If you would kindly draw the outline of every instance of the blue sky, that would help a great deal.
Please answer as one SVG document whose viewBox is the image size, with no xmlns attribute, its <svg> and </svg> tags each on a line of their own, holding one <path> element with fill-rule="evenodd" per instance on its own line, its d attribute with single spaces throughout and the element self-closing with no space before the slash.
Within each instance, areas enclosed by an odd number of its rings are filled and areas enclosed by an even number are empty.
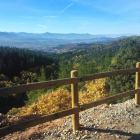
<svg viewBox="0 0 140 140">
<path fill-rule="evenodd" d="M 102 34 L 140 34 L 140 0 L 0 0 L 0 31 L 5 32 L 3 31 L 12 32 L 19 32 L 40 33 L 48 32 L 55 33 L 79 33 Z"/>
</svg>

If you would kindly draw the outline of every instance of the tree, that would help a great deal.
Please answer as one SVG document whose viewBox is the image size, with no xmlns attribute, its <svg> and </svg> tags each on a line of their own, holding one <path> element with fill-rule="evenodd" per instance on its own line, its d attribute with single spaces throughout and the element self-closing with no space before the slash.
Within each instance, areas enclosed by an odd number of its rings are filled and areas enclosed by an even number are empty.
<svg viewBox="0 0 140 140">
<path fill-rule="evenodd" d="M 111 63 L 111 54 L 109 50 L 108 50 L 105 56 L 104 65 L 104 70 L 107 71 L 108 71 L 108 67 Z"/>
<path fill-rule="evenodd" d="M 87 73 L 87 63 L 83 58 L 80 62 L 80 64 L 78 68 L 78 75 L 86 75 Z"/>
<path fill-rule="evenodd" d="M 110 71 L 112 71 L 122 69 L 133 68 L 137 65 L 136 64 L 140 59 L 140 51 L 139 44 L 138 44 L 135 42 L 131 42 L 127 43 L 123 46 L 120 49 L 118 53 L 113 59 L 113 63 L 110 65 L 109 70 Z M 108 87 L 108 90 L 110 94 L 115 94 L 125 92 L 129 90 L 130 90 L 134 89 L 135 79 L 135 75 L 133 74 L 124 74 L 126 75 L 111 76 L 113 77 L 106 78 L 106 83 Z"/>
<path fill-rule="evenodd" d="M 73 64 L 71 60 L 69 61 L 65 60 L 65 59 L 63 56 L 59 62 L 59 79 L 66 78 L 70 77 L 70 72 L 71 72 L 73 68 Z"/>
<path fill-rule="evenodd" d="M 46 81 L 45 70 L 43 66 L 42 67 L 40 70 L 40 75 L 38 79 L 39 82 Z"/>
</svg>

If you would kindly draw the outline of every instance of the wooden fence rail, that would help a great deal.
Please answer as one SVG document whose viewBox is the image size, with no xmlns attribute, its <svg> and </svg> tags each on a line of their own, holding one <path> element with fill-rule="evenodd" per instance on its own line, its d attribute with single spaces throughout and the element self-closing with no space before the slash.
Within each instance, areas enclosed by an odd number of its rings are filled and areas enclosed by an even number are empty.
<svg viewBox="0 0 140 140">
<path fill-rule="evenodd" d="M 64 85 L 71 84 L 72 100 L 72 108 L 67 110 L 66 110 L 56 113 L 49 115 L 45 115 L 41 117 L 35 119 L 29 120 L 25 122 L 7 126 L 2 128 L 0 128 L 0 136 L 3 136 L 9 133 L 10 133 L 14 132 L 18 130 L 22 130 L 26 128 L 30 127 L 53 120 L 61 118 L 67 116 L 72 115 L 73 121 L 73 129 L 74 131 L 79 129 L 79 112 L 85 110 L 102 104 L 107 103 L 114 101 L 118 99 L 123 99 L 121 98 L 125 97 L 136 94 L 135 95 L 135 102 L 136 104 L 140 104 L 140 88 L 139 90 L 140 82 L 140 64 L 139 61 L 136 65 L 137 68 L 130 69 L 126 69 L 109 72 L 101 73 L 97 74 L 93 74 L 84 76 L 77 77 L 77 71 L 72 71 L 71 74 L 71 78 L 55 80 L 52 81 L 33 83 L 25 85 L 15 86 L 7 88 L 1 88 L 0 91 L 0 96 L 3 96 L 13 94 L 18 94 L 22 92 L 26 92 L 27 91 L 40 89 L 44 88 L 48 88 L 60 86 Z M 130 91 L 123 93 L 118 94 L 107 98 L 90 103 L 81 105 L 79 105 L 78 98 L 78 83 L 95 79 L 118 75 L 131 73 L 135 73 L 136 71 L 136 77 L 135 90 Z"/>
<path fill-rule="evenodd" d="M 8 88 L 4 87 L 6 88 L 0 88 L 0 96 L 2 96 L 9 95 L 15 93 L 13 94 L 18 94 L 28 91 L 41 89 L 45 88 L 49 88 L 65 85 L 77 83 L 91 80 L 96 79 L 108 77 L 112 76 L 116 76 L 118 75 L 131 73 L 140 72 L 140 68 L 133 68 L 131 69 L 126 69 L 120 70 L 109 72 L 93 74 L 90 74 L 85 76 L 81 76 L 73 78 L 68 78 L 56 80 L 54 80 L 43 82 L 39 82 L 27 84 L 20 85 L 18 86 L 13 86 Z"/>
</svg>

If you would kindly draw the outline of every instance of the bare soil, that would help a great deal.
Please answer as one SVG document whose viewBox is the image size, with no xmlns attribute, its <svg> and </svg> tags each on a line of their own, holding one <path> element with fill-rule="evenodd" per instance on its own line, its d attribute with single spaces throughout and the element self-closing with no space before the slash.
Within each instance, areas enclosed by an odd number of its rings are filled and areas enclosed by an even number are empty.
<svg viewBox="0 0 140 140">
<path fill-rule="evenodd" d="M 72 127 L 71 116 L 66 117 L 50 122 L 38 125 L 34 127 L 29 128 L 23 131 L 19 131 L 9 134 L 5 135 L 4 137 L 0 137 L 0 140 L 54 140 L 60 140 L 64 139 L 69 140 L 78 140 L 87 139 L 92 140 L 96 139 L 101 140 L 140 140 L 140 107 L 139 105 L 135 105 L 134 100 L 134 98 L 123 103 L 106 105 L 106 104 L 84 111 L 80 113 L 80 130 L 79 130 L 75 132 L 72 131 Z M 14 116 L 10 118 L 4 117 L 1 113 L 0 120 L 1 122 L 0 127 L 19 122 L 21 122 L 37 117 L 39 117 L 38 115 L 18 116 Z"/>
</svg>

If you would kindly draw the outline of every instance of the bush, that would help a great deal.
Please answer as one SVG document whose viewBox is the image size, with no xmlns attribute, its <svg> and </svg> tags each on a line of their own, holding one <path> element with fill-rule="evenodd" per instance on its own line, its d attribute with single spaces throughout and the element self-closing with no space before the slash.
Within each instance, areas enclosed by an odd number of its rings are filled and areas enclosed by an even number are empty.
<svg viewBox="0 0 140 140">
<path fill-rule="evenodd" d="M 22 107 L 20 110 L 20 115 L 37 114 L 37 113 L 40 114 L 49 114 L 57 112 L 63 110 L 70 108 L 71 108 L 71 97 L 70 93 L 67 90 L 59 89 L 49 94 L 41 95 L 41 97 L 39 98 L 37 103 L 34 102 L 32 105 L 27 105 L 26 107 Z"/>
<path fill-rule="evenodd" d="M 107 97 L 109 95 L 106 93 L 105 86 L 105 79 L 97 79 L 94 81 L 90 82 L 90 83 L 85 85 L 85 86 L 87 89 L 87 91 L 85 92 L 80 91 L 79 94 L 79 100 L 80 104 L 83 104 L 91 102 Z"/>
<path fill-rule="evenodd" d="M 16 115 L 18 112 L 19 114 L 20 108 L 13 108 L 7 112 L 7 115 Z"/>
<path fill-rule="evenodd" d="M 55 91 L 48 93 L 50 94 L 41 95 L 41 97 L 39 97 L 37 102 L 26 106 L 21 108 L 19 113 L 20 115 L 37 114 L 50 114 L 55 113 L 59 111 L 68 109 L 72 107 L 71 102 L 71 94 L 67 91 L 69 90 L 62 89 L 60 88 Z M 105 90 L 105 79 L 98 79 L 94 81 L 93 81 L 88 84 L 85 85 L 87 92 L 83 91 L 85 92 L 80 91 L 79 94 L 79 100 L 80 104 L 89 103 L 87 102 L 92 102 L 105 97 L 108 96 L 108 95 Z"/>
</svg>

